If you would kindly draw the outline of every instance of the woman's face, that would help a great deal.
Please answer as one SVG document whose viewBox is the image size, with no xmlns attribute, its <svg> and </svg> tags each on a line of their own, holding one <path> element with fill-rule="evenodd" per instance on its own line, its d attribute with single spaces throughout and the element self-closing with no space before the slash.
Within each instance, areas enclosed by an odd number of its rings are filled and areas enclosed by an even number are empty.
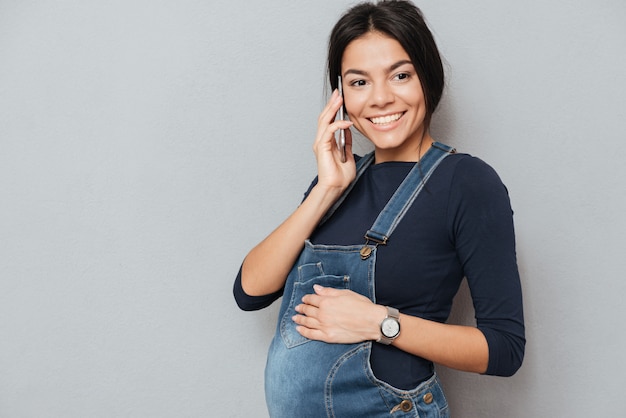
<svg viewBox="0 0 626 418">
<path fill-rule="evenodd" d="M 424 133 L 424 121 L 426 113 L 426 105 L 420 81 L 408 55 L 399 42 L 392 38 L 376 32 L 369 32 L 348 44 L 342 58 L 342 74 L 345 106 L 350 119 L 361 133 L 373 142 L 376 148 L 376 162 L 391 161 L 416 161 L 419 157 L 421 140 Z"/>
</svg>

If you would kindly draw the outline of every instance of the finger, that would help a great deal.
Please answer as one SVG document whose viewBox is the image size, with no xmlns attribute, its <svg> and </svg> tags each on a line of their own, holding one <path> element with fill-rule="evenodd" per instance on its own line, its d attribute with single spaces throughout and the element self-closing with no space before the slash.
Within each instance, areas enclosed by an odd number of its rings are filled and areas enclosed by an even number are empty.
<svg viewBox="0 0 626 418">
<path fill-rule="evenodd" d="M 320 114 L 318 121 L 319 124 L 332 122 L 334 120 L 338 110 L 343 103 L 343 100 L 339 94 L 337 89 L 335 89 L 325 107 Z"/>
<path fill-rule="evenodd" d="M 332 97 L 328 104 L 318 119 L 318 140 L 322 137 L 327 137 L 329 133 L 333 133 L 340 129 L 346 129 L 353 124 L 351 123 L 346 124 L 344 120 L 336 118 L 338 111 L 343 104 L 343 100 L 335 91 Z"/>
<path fill-rule="evenodd" d="M 350 128 L 353 124 L 353 122 L 346 120 L 337 120 L 330 123 L 324 127 L 322 137 L 334 136 L 334 133 L 341 129 L 346 130 Z"/>
<path fill-rule="evenodd" d="M 292 321 L 298 325 L 304 327 L 311 329 L 319 329 L 320 327 L 320 323 L 317 319 L 302 315 L 295 315 L 293 316 L 292 317 Z"/>
<path fill-rule="evenodd" d="M 325 333 L 319 330 L 315 329 L 310 329 L 303 326 L 297 326 L 295 330 L 299 333 L 304 337 L 310 340 L 313 340 L 324 341 L 327 339 Z"/>
<path fill-rule="evenodd" d="M 312 286 L 314 290 L 317 294 L 323 294 L 326 288 L 318 284 L 316 284 Z"/>
<path fill-rule="evenodd" d="M 332 296 L 340 294 L 342 291 L 341 289 L 337 289 L 330 287 L 326 287 L 316 284 L 313 287 L 313 288 L 316 294 L 320 296 Z"/>
<path fill-rule="evenodd" d="M 305 315 L 308 317 L 317 317 L 319 310 L 320 309 L 316 306 L 303 303 L 304 304 L 297 305 L 295 308 L 296 312 L 300 314 Z"/>
<path fill-rule="evenodd" d="M 335 138 L 335 132 L 341 129 L 348 130 L 354 123 L 350 121 L 338 120 L 331 123 L 325 127 L 321 133 L 319 133 L 316 139 L 316 145 L 326 144 L 332 148 L 332 142 L 336 143 Z"/>
<path fill-rule="evenodd" d="M 327 144 L 323 147 L 326 149 L 333 149 L 332 145 L 329 142 L 334 136 L 339 129 L 346 129 L 353 124 L 351 123 L 344 123 L 350 121 L 337 120 L 336 117 L 338 111 L 343 104 L 343 99 L 339 94 L 338 90 L 334 90 L 327 104 L 321 113 L 318 119 L 318 129 L 314 145 L 314 150 L 322 143 Z"/>
<path fill-rule="evenodd" d="M 304 296 L 303 296 L 301 300 L 304 305 L 318 307 L 321 302 L 322 298 L 320 295 L 316 294 L 308 294 Z"/>
</svg>

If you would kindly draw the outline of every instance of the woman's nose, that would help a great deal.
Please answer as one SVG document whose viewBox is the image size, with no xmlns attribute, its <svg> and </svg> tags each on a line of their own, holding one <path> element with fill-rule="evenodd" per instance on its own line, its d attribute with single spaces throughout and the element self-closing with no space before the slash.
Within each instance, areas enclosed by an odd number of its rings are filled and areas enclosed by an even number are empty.
<svg viewBox="0 0 626 418">
<path fill-rule="evenodd" d="M 377 83 L 373 85 L 372 92 L 370 99 L 372 105 L 379 107 L 383 107 L 391 103 L 396 99 L 391 88 L 387 83 Z"/>
</svg>

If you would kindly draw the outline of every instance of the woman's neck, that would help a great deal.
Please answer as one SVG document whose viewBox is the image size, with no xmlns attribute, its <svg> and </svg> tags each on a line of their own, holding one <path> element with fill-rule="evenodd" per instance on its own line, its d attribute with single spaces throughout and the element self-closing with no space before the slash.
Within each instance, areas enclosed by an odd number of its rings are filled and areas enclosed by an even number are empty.
<svg viewBox="0 0 626 418">
<path fill-rule="evenodd" d="M 413 162 L 419 161 L 424 154 L 429 150 L 434 140 L 427 131 L 416 144 L 406 143 L 402 146 L 397 148 L 389 149 L 375 148 L 375 164 L 392 161 Z"/>
</svg>

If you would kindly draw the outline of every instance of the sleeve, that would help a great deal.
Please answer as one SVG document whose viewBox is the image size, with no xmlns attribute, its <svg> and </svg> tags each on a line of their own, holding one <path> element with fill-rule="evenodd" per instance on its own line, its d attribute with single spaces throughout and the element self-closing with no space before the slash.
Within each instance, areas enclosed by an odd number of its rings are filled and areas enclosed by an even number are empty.
<svg viewBox="0 0 626 418">
<path fill-rule="evenodd" d="M 494 170 L 478 158 L 469 157 L 460 162 L 456 169 L 450 192 L 450 212 L 455 245 L 470 289 L 475 311 L 477 327 L 485 335 L 489 348 L 489 362 L 486 375 L 511 376 L 521 367 L 525 349 L 525 333 L 521 287 L 516 258 L 515 238 L 513 222 L 513 215 L 507 190 Z"/>
<path fill-rule="evenodd" d="M 235 300 L 240 309 L 247 311 L 259 310 L 269 306 L 283 294 L 283 289 L 271 294 L 258 296 L 251 296 L 245 293 L 242 287 L 241 278 L 241 268 L 240 268 L 233 287 L 233 292 Z"/>
</svg>

